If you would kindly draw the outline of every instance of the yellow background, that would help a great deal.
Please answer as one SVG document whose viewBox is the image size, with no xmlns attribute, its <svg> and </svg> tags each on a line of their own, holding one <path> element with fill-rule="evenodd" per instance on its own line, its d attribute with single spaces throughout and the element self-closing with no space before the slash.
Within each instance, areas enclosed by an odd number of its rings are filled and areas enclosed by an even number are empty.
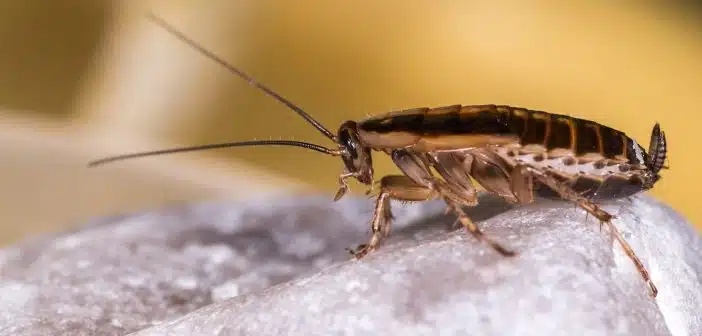
<svg viewBox="0 0 702 336">
<path fill-rule="evenodd" d="M 669 168 L 651 194 L 669 204 L 702 229 L 702 209 L 696 202 L 700 188 L 699 149 L 702 66 L 702 8 L 670 2 L 665 5 L 632 1 L 607 2 L 507 1 L 184 1 L 120 2 L 72 0 L 63 2 L 17 1 L 0 3 L 0 74 L 0 103 L 4 108 L 1 127 L 10 139 L 2 149 L 15 154 L 2 172 L 0 243 L 9 243 L 27 235 L 69 227 L 96 216 L 154 208 L 168 203 L 226 197 L 243 198 L 251 191 L 300 189 L 334 194 L 342 167 L 340 160 L 293 148 L 250 148 L 153 158 L 88 172 L 83 166 L 89 159 L 129 151 L 237 140 L 280 138 L 332 144 L 279 103 L 263 95 L 144 19 L 149 8 L 185 33 L 307 110 L 334 131 L 342 121 L 403 108 L 460 104 L 507 104 L 590 119 L 620 129 L 647 147 L 652 126 L 659 121 L 669 140 Z M 388 159 L 375 156 L 378 176 L 396 171 Z M 352 183 L 352 192 L 363 193 L 361 186 Z M 139 39 L 147 35 L 152 38 L 148 44 Z"/>
</svg>

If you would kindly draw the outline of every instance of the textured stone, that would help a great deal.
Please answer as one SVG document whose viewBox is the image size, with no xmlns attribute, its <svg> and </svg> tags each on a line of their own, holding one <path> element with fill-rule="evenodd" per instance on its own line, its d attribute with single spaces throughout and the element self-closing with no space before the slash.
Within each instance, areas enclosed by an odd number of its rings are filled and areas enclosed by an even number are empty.
<svg viewBox="0 0 702 336">
<path fill-rule="evenodd" d="M 496 199 L 484 196 L 479 207 L 467 210 L 487 234 L 520 253 L 517 258 L 503 258 L 462 230 L 447 230 L 453 218 L 443 215 L 441 202 L 393 206 L 397 218 L 391 238 L 377 251 L 360 261 L 352 261 L 343 249 L 367 241 L 372 201 L 352 198 L 336 203 L 320 197 L 293 197 L 277 200 L 253 200 L 247 204 L 215 203 L 173 206 L 148 213 L 101 219 L 74 232 L 34 239 L 0 252 L 0 335 L 120 335 L 134 331 L 138 335 L 361 335 L 477 335 L 702 335 L 702 239 L 687 221 L 666 206 L 644 196 L 605 204 L 605 208 L 617 215 L 616 224 L 648 268 L 660 294 L 653 301 L 633 264 L 592 217 L 568 203 L 544 201 L 513 209 Z"/>
</svg>

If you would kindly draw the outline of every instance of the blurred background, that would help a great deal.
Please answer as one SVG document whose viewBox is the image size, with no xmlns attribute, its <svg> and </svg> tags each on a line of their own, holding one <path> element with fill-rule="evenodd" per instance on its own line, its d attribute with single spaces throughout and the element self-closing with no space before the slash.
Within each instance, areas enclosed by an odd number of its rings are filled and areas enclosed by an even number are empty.
<svg viewBox="0 0 702 336">
<path fill-rule="evenodd" d="M 96 216 L 111 216 L 183 202 L 260 197 L 296 192 L 334 194 L 342 164 L 338 159 L 294 148 L 243 148 L 147 158 L 88 169 L 85 163 L 104 156 L 167 147 L 249 139 L 297 139 L 326 144 L 325 139 L 284 106 L 255 90 L 145 18 L 145 13 L 153 11 L 192 38 L 306 109 L 334 131 L 341 122 L 395 109 L 456 104 L 508 104 L 591 119 L 621 129 L 647 147 L 653 123 L 660 122 L 670 144 L 670 168 L 651 194 L 669 204 L 702 229 L 702 208 L 696 202 L 701 185 L 699 154 L 702 104 L 702 7 L 691 2 L 597 1 L 564 2 L 476 1 L 323 1 L 197 0 L 127 1 L 67 0 L 63 1 L 7 0 L 0 2 L 0 246 L 37 234 L 70 228 Z M 388 159 L 376 155 L 377 175 L 396 172 Z M 362 194 L 365 190 L 354 182 L 352 192 Z"/>
</svg>

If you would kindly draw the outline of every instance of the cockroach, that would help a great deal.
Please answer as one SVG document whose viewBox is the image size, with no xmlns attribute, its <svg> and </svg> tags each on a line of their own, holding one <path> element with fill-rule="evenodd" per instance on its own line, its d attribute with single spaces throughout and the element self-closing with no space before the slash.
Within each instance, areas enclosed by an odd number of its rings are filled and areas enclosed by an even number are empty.
<svg viewBox="0 0 702 336">
<path fill-rule="evenodd" d="M 372 234 L 368 242 L 348 251 L 358 260 L 377 248 L 390 231 L 392 216 L 390 200 L 413 202 L 438 199 L 445 201 L 447 212 L 457 214 L 457 219 L 474 237 L 490 246 L 501 255 L 509 257 L 517 255 L 485 235 L 463 210 L 464 206 L 478 206 L 477 193 L 471 177 L 488 192 L 496 194 L 512 205 L 533 203 L 535 195 L 572 202 L 608 226 L 649 287 L 653 298 L 658 292 L 645 267 L 611 221 L 614 217 L 594 202 L 601 200 L 623 198 L 651 189 L 660 178 L 659 172 L 666 167 L 667 144 L 665 135 L 657 122 L 653 128 L 648 151 L 623 132 L 589 120 L 523 108 L 499 105 L 454 105 L 431 108 L 426 107 L 401 110 L 366 118 L 360 121 L 346 121 L 333 133 L 299 107 L 188 38 L 161 19 L 150 13 L 149 18 L 203 54 L 294 111 L 321 133 L 336 144 L 335 149 L 301 141 L 281 140 L 255 140 L 168 149 L 115 156 L 91 162 L 91 166 L 124 159 L 188 151 L 245 146 L 294 146 L 340 157 L 345 168 L 339 179 L 339 188 L 334 200 L 340 200 L 348 190 L 347 180 L 352 178 L 371 188 L 379 183 L 379 190 L 370 227 Z M 383 152 L 388 155 L 403 174 L 385 176 L 375 183 L 371 151 Z"/>
</svg>

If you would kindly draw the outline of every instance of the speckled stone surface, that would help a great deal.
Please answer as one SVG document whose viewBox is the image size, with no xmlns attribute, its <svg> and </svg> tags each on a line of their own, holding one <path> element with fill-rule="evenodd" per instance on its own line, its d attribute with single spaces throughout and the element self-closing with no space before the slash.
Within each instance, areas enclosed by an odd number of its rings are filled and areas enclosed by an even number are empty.
<svg viewBox="0 0 702 336">
<path fill-rule="evenodd" d="M 0 251 L 0 335 L 249 335 L 702 335 L 702 239 L 692 226 L 671 209 L 645 196 L 609 203 L 604 207 L 618 216 L 615 223 L 647 266 L 660 292 L 653 301 L 631 262 L 592 217 L 568 203 L 539 200 L 535 205 L 513 208 L 486 195 L 469 213 L 487 233 L 521 254 L 515 258 L 503 258 L 462 230 L 448 230 L 453 218 L 443 215 L 443 205 L 439 202 L 394 206 L 396 221 L 392 236 L 378 251 L 360 261 L 351 261 L 344 249 L 367 241 L 372 202 L 363 198 L 332 203 L 327 197 L 290 197 L 283 200 L 253 200 L 248 203 L 210 203 L 171 206 L 141 214 L 100 219 L 73 232 L 39 238 Z"/>
</svg>

